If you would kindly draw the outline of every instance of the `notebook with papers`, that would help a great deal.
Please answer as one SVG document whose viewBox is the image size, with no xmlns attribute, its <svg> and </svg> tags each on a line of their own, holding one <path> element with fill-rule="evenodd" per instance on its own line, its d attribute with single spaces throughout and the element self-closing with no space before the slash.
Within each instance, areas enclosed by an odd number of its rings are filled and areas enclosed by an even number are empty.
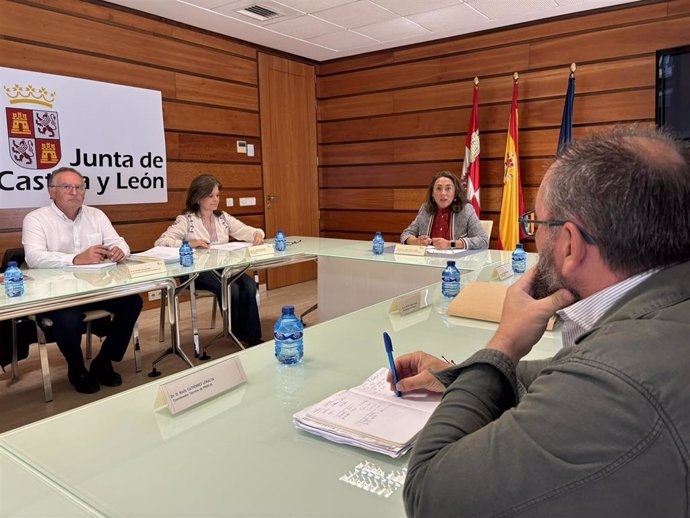
<svg viewBox="0 0 690 518">
<path fill-rule="evenodd" d="M 360 385 L 351 389 L 338 392 L 320 402 L 294 414 L 293 421 L 297 428 L 322 437 L 335 442 L 355 446 L 396 458 L 406 453 L 440 401 L 441 394 L 417 391 L 405 394 L 400 398 L 395 396 L 386 380 L 388 369 L 381 368 Z"/>
</svg>

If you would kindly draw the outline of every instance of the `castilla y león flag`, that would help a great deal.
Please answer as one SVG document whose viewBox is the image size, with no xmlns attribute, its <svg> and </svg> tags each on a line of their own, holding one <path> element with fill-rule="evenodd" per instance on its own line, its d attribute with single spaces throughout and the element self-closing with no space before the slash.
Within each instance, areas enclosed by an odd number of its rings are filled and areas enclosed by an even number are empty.
<svg viewBox="0 0 690 518">
<path fill-rule="evenodd" d="M 463 162 L 462 177 L 466 182 L 467 188 L 467 199 L 473 206 L 478 217 L 480 216 L 480 144 L 478 122 L 478 85 L 475 84 L 473 88 L 473 105 L 466 140 L 465 157 Z"/>
</svg>

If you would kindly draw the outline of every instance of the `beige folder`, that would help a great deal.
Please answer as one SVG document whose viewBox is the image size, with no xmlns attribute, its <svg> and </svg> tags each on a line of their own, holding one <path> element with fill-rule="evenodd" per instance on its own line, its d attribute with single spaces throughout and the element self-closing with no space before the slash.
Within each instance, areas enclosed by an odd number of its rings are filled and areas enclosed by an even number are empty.
<svg viewBox="0 0 690 518">
<path fill-rule="evenodd" d="M 495 282 L 475 282 L 466 285 L 448 306 L 448 315 L 496 322 L 500 321 L 502 308 L 508 285 Z"/>
<path fill-rule="evenodd" d="M 500 322 L 502 309 L 507 290 L 510 285 L 493 282 L 473 282 L 463 288 L 450 304 L 447 311 L 448 315 L 466 318 L 495 322 Z M 553 330 L 556 320 L 555 314 L 549 321 L 546 329 L 550 331 Z"/>
</svg>

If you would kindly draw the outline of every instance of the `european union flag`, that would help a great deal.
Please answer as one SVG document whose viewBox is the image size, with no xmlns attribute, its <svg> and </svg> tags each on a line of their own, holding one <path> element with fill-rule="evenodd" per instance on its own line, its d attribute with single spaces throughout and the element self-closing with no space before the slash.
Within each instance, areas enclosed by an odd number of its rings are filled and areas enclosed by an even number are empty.
<svg viewBox="0 0 690 518">
<path fill-rule="evenodd" d="M 570 74 L 563 112 L 558 142 L 557 156 L 560 156 L 572 141 L 572 123 L 574 103 L 575 87 L 575 75 L 573 71 Z"/>
</svg>

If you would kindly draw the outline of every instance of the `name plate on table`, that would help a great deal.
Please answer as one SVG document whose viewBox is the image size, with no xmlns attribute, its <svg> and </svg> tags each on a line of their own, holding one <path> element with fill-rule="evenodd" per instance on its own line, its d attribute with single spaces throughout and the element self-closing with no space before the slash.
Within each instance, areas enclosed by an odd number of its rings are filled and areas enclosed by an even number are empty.
<svg viewBox="0 0 690 518">
<path fill-rule="evenodd" d="M 506 263 L 496 267 L 496 274 L 500 280 L 504 280 L 514 275 L 511 264 Z"/>
<path fill-rule="evenodd" d="M 170 382 L 163 384 L 159 387 L 154 405 L 155 410 L 167 404 L 169 412 L 173 415 L 206 401 L 233 388 L 238 385 L 245 382 L 247 378 L 240 359 L 235 357 L 200 370 L 195 371 Z"/>
<path fill-rule="evenodd" d="M 135 278 L 147 276 L 155 274 L 166 273 L 167 269 L 163 260 L 145 260 L 145 261 L 134 263 L 126 263 L 126 267 L 131 278 Z"/>
<path fill-rule="evenodd" d="M 410 255 L 419 256 L 424 256 L 426 253 L 426 247 L 421 245 L 413 245 L 397 244 L 394 250 L 394 254 Z"/>
<path fill-rule="evenodd" d="M 246 256 L 250 258 L 253 257 L 271 254 L 275 253 L 274 252 L 274 246 L 271 244 L 264 244 L 260 245 L 251 246 L 246 248 Z"/>
<path fill-rule="evenodd" d="M 390 312 L 399 312 L 399 314 L 403 316 L 414 312 L 426 307 L 430 304 L 429 290 L 425 288 L 421 290 L 395 298 L 391 304 Z"/>
</svg>

